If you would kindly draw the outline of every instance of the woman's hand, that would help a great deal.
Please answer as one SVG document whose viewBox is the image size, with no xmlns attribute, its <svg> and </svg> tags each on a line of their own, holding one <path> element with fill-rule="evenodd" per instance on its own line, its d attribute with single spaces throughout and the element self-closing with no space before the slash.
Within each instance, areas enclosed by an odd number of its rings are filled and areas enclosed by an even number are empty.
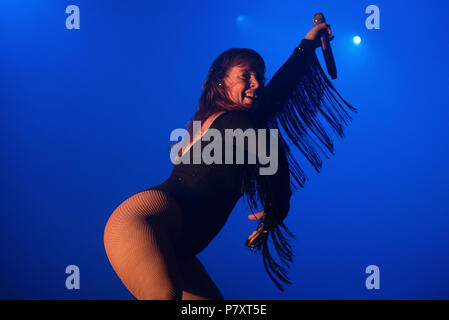
<svg viewBox="0 0 449 320">
<path fill-rule="evenodd" d="M 330 25 L 329 25 L 325 23 L 321 23 L 317 25 L 316 25 L 309 31 L 305 37 L 305 39 L 311 40 L 315 42 L 315 48 L 320 47 L 321 43 L 320 39 L 323 32 L 327 32 L 330 36 L 332 34 L 331 32 Z M 332 36 L 328 39 L 331 41 L 334 37 L 335 36 Z"/>
<path fill-rule="evenodd" d="M 267 235 L 267 234 L 263 229 L 263 224 L 256 230 L 255 230 L 245 242 L 244 244 L 249 247 L 253 248 L 257 246 L 259 250 L 262 243 L 263 237 Z M 263 219 L 265 215 L 265 211 L 262 211 L 257 213 L 248 215 L 249 220 L 256 220 Z"/>
<path fill-rule="evenodd" d="M 245 242 L 244 244 L 249 247 L 253 248 L 257 247 L 257 249 L 260 249 L 262 244 L 263 244 L 263 240 L 267 235 L 267 231 L 264 231 L 263 224 L 256 230 L 255 230 Z"/>
</svg>

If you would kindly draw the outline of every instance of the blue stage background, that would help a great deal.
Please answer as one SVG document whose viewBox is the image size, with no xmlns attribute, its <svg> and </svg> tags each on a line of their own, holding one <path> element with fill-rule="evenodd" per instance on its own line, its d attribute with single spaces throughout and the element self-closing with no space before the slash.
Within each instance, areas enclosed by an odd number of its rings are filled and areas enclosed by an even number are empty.
<svg viewBox="0 0 449 320">
<path fill-rule="evenodd" d="M 311 27 L 313 13 L 323 11 L 334 32 L 333 50 L 339 72 L 334 84 L 343 96 L 359 109 L 343 140 L 337 140 L 335 157 L 326 161 L 320 175 L 305 164 L 309 180 L 304 188 L 294 194 L 286 223 L 296 235 L 295 248 L 296 258 L 289 274 L 293 284 L 280 293 L 265 273 L 260 254 L 252 252 L 242 244 L 254 229 L 255 223 L 247 219 L 248 211 L 243 201 L 239 202 L 223 230 L 199 256 L 226 299 L 449 299 L 449 207 L 447 198 L 449 122 L 447 77 L 449 73 L 447 57 L 449 39 L 443 22 L 448 8 L 447 1 L 320 1 L 315 4 L 299 1 L 85 1 L 1 0 L 0 5 L 0 170 L 1 253 L 0 299 L 134 299 L 112 270 L 103 248 L 103 230 L 109 216 L 118 205 L 131 195 L 160 183 L 168 177 L 172 168 L 168 151 L 170 131 L 183 128 L 195 110 L 201 87 L 213 58 L 230 47 L 249 47 L 259 52 L 266 61 L 268 79 L 280 67 Z M 365 267 L 376 264 L 380 270 L 380 290 L 368 290 L 365 286 Z M 67 290 L 65 268 L 71 264 L 80 266 L 80 290 Z M 372 3 L 380 8 L 380 30 L 367 30 L 365 8 Z M 72 4 L 80 7 L 80 30 L 67 30 L 65 8 Z M 358 47 L 351 41 L 356 34 L 362 38 Z"/>
</svg>

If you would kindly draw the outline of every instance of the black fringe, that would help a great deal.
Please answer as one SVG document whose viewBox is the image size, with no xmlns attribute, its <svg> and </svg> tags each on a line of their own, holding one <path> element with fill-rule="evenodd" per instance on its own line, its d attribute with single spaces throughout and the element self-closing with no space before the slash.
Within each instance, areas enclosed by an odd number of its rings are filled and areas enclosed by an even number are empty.
<svg viewBox="0 0 449 320">
<path fill-rule="evenodd" d="M 343 138 L 344 134 L 344 126 L 348 125 L 352 118 L 348 111 L 357 112 L 357 109 L 352 106 L 345 100 L 340 95 L 329 80 L 321 67 L 315 53 L 311 58 L 303 79 L 297 86 L 290 100 L 280 108 L 273 119 L 269 122 L 272 127 L 283 128 L 290 142 L 298 148 L 318 173 L 322 166 L 322 155 L 326 158 L 334 154 L 334 144 L 325 127 L 321 122 L 319 118 L 320 114 L 325 119 L 327 123 L 338 136 Z M 296 182 L 302 188 L 306 180 L 304 172 L 287 147 L 287 152 L 290 171 Z M 280 140 L 285 140 L 282 136 Z"/>
<path fill-rule="evenodd" d="M 282 128 L 290 142 L 295 145 L 319 173 L 322 166 L 322 155 L 326 158 L 334 154 L 334 145 L 325 127 L 318 118 L 320 114 L 340 138 L 344 136 L 343 128 L 352 119 L 348 111 L 357 112 L 357 110 L 344 100 L 331 83 L 322 69 L 315 54 L 313 54 L 304 76 L 295 89 L 289 101 L 277 110 L 274 118 L 269 120 L 267 126 L 271 128 Z M 270 185 L 266 183 L 266 179 L 253 170 L 248 170 L 243 180 L 243 189 L 250 208 L 254 214 L 258 200 L 265 210 L 265 218 L 259 222 L 258 228 L 261 232 L 253 243 L 252 249 L 262 250 L 263 262 L 268 275 L 280 290 L 284 290 L 281 282 L 285 284 L 291 284 L 287 276 L 289 264 L 293 262 L 294 255 L 287 236 L 294 239 L 295 237 L 281 220 L 286 217 L 281 217 L 275 208 L 268 208 L 270 189 Z M 286 153 L 290 173 L 296 183 L 292 183 L 292 188 L 303 187 L 306 181 L 305 173 L 292 154 L 286 140 L 279 130 L 279 145 Z M 282 264 L 276 262 L 269 249 L 269 242 L 270 238 Z"/>
<path fill-rule="evenodd" d="M 271 201 L 270 196 L 273 186 L 268 183 L 267 176 L 259 176 L 257 167 L 253 167 L 245 172 L 243 189 L 252 214 L 258 210 L 257 202 L 263 207 L 265 212 L 265 217 L 259 221 L 257 229 L 261 233 L 253 240 L 253 244 L 249 246 L 247 241 L 244 243 L 252 249 L 262 250 L 262 254 L 264 266 L 267 273 L 272 280 L 281 291 L 285 291 L 280 282 L 291 284 L 287 276 L 289 264 L 293 262 L 294 255 L 291 246 L 284 233 L 293 239 L 296 239 L 282 220 L 286 217 L 281 217 L 277 210 L 279 208 L 268 205 Z M 280 264 L 276 262 L 269 249 L 270 238 L 273 246 L 282 263 Z"/>
</svg>

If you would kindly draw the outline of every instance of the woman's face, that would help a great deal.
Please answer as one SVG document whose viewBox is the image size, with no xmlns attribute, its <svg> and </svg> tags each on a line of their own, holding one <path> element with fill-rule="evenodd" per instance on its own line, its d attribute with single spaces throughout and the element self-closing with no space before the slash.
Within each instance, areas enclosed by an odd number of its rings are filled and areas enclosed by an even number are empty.
<svg viewBox="0 0 449 320">
<path fill-rule="evenodd" d="M 233 66 L 228 71 L 224 79 L 225 88 L 226 88 L 228 96 L 234 103 L 249 108 L 253 106 L 259 97 L 261 89 L 263 88 L 263 74 L 261 74 L 248 65 L 244 64 L 241 65 Z"/>
</svg>

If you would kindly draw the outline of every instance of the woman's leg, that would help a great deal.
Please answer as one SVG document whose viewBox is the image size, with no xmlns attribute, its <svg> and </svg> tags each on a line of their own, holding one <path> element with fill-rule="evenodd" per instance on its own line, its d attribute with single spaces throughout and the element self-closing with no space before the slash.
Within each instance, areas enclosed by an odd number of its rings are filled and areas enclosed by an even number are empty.
<svg viewBox="0 0 449 320">
<path fill-rule="evenodd" d="M 182 298 L 182 280 L 174 250 L 173 245 L 182 228 L 181 213 L 175 202 L 170 199 L 162 192 L 155 190 L 146 190 L 131 197 L 122 203 L 113 213 L 107 223 L 104 234 L 104 242 L 107 255 L 113 268 L 121 280 L 132 294 L 139 299 L 156 299 L 169 300 Z"/>
<path fill-rule="evenodd" d="M 183 280 L 183 285 L 182 300 L 223 300 L 224 298 L 215 284 L 198 258 L 193 257 L 191 258 L 180 261 L 179 265 Z"/>
</svg>

